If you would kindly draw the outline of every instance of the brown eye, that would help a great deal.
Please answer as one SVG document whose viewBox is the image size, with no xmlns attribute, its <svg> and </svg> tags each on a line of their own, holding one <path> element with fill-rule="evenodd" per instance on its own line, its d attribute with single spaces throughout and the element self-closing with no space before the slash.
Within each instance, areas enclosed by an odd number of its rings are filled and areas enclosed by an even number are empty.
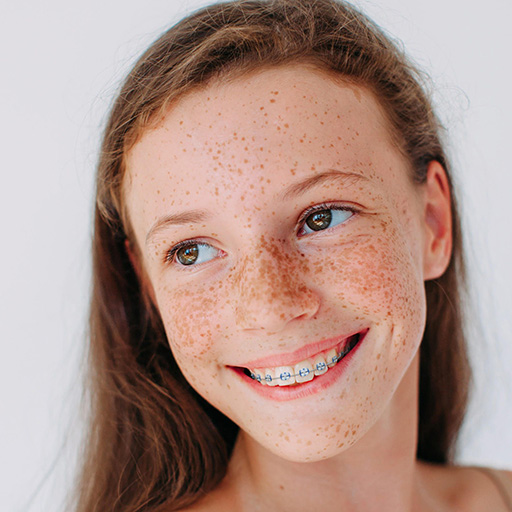
<svg viewBox="0 0 512 512">
<path fill-rule="evenodd" d="M 198 245 L 194 244 L 180 248 L 176 253 L 176 258 L 179 263 L 183 265 L 190 265 L 194 264 L 198 260 L 199 252 Z"/>
<path fill-rule="evenodd" d="M 320 208 L 310 213 L 304 219 L 302 228 L 299 233 L 299 235 L 309 235 L 313 233 L 331 228 L 344 223 L 352 217 L 356 212 L 353 208 L 342 206 L 334 206 L 330 208 L 328 207 Z"/>
<path fill-rule="evenodd" d="M 210 244 L 198 242 L 195 242 L 191 240 L 177 246 L 169 251 L 166 257 L 166 262 L 173 263 L 184 266 L 193 266 L 208 262 L 209 261 L 220 256 L 221 252 Z"/>
<path fill-rule="evenodd" d="M 332 219 L 332 210 L 327 209 L 323 210 L 317 211 L 307 217 L 305 221 L 306 225 L 313 231 L 318 231 L 326 229 L 330 226 Z"/>
</svg>

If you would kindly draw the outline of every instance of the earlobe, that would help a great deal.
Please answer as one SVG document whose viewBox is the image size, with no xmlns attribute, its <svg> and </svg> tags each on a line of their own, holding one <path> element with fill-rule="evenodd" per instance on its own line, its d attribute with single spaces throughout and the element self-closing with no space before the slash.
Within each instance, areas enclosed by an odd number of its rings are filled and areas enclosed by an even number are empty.
<svg viewBox="0 0 512 512">
<path fill-rule="evenodd" d="M 124 241 L 126 252 L 128 256 L 132 266 L 136 274 L 141 287 L 143 293 L 145 297 L 149 298 L 153 305 L 156 305 L 154 290 L 152 285 L 144 269 L 141 261 L 137 251 L 132 245 L 128 238 Z"/>
<path fill-rule="evenodd" d="M 425 191 L 424 200 L 424 219 L 425 231 L 423 268 L 425 280 L 436 279 L 444 273 L 449 263 L 452 249 L 452 227 L 451 194 L 449 180 L 443 167 L 438 161 L 431 161 L 428 166 L 426 182 L 423 186 Z"/>
</svg>

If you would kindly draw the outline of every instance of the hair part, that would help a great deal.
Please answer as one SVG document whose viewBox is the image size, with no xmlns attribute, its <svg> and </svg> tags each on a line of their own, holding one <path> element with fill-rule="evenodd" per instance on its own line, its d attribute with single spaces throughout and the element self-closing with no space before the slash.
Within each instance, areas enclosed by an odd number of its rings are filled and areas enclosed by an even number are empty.
<svg viewBox="0 0 512 512">
<path fill-rule="evenodd" d="M 330 0 L 243 0 L 210 6 L 198 11 L 168 30 L 143 54 L 126 79 L 111 110 L 105 130 L 98 166 L 93 249 L 93 286 L 90 317 L 89 386 L 92 418 L 79 488 L 77 512 L 178 510 L 213 489 L 223 478 L 238 428 L 199 396 L 186 381 L 175 363 L 158 313 L 145 296 L 125 248 L 125 241 L 130 232 L 122 194 L 126 154 L 140 136 L 181 96 L 216 80 L 225 80 L 258 69 L 305 62 L 325 72 L 368 88 L 377 98 L 389 120 L 392 132 L 409 162 L 415 183 L 424 183 L 429 161 L 438 160 L 449 174 L 449 167 L 440 136 L 440 127 L 421 84 L 421 76 L 392 41 L 377 26 L 345 2 Z M 426 283 L 427 311 L 426 328 L 421 345 L 419 415 L 417 456 L 424 461 L 450 463 L 468 398 L 469 369 L 464 340 L 461 302 L 464 295 L 464 270 L 460 226 L 453 186 L 450 180 L 453 221 L 453 254 L 444 276 Z"/>
</svg>

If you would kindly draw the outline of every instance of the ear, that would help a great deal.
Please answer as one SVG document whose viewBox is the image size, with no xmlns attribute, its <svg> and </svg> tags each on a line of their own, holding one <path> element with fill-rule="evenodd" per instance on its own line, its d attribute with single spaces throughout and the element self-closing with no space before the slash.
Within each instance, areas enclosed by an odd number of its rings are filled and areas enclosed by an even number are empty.
<svg viewBox="0 0 512 512">
<path fill-rule="evenodd" d="M 436 279 L 444 273 L 449 263 L 452 249 L 452 219 L 450 185 L 445 171 L 442 165 L 436 161 L 431 161 L 428 166 L 426 182 L 424 186 L 424 223 L 425 229 L 423 271 L 425 280 Z"/>
<path fill-rule="evenodd" d="M 148 297 L 155 307 L 156 303 L 154 289 L 145 270 L 141 261 L 141 258 L 138 249 L 134 247 L 127 237 L 124 242 L 126 251 L 132 266 L 136 274 L 142 290 L 143 296 L 147 299 Z"/>
</svg>

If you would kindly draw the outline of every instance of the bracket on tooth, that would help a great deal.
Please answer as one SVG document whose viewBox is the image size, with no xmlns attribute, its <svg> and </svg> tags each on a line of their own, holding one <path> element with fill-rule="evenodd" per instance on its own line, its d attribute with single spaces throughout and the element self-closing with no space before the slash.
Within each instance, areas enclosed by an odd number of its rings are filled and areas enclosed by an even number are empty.
<svg viewBox="0 0 512 512">
<path fill-rule="evenodd" d="M 293 377 L 298 377 L 296 376 L 305 377 L 312 371 L 307 368 L 303 368 L 296 374 L 290 374 L 290 372 L 284 372 L 279 375 L 279 377 L 275 377 L 273 378 L 270 374 L 266 374 L 263 378 L 260 374 L 256 374 L 253 372 L 250 373 L 250 378 L 257 381 L 261 383 L 263 379 L 267 383 L 277 380 L 286 381 Z M 325 362 L 320 362 L 315 365 L 315 370 L 322 371 L 337 364 L 350 350 L 350 347 L 347 351 L 343 351 L 338 355 L 332 357 L 331 362 L 323 363 Z"/>
</svg>

